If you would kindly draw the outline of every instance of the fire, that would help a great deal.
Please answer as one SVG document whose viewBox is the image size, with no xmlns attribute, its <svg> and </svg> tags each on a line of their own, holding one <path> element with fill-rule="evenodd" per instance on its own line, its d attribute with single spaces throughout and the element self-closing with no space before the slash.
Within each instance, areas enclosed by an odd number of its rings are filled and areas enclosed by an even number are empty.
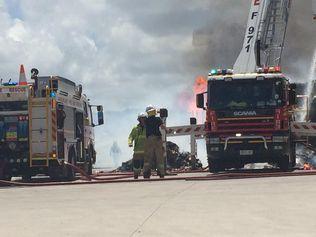
<svg viewBox="0 0 316 237">
<path fill-rule="evenodd" d="M 193 95 L 189 105 L 189 111 L 191 115 L 197 118 L 197 120 L 202 120 L 202 111 L 196 107 L 196 94 L 202 93 L 207 91 L 207 81 L 206 77 L 202 76 L 197 76 L 194 83 L 193 88 Z M 203 121 L 198 121 L 201 122 Z"/>
<path fill-rule="evenodd" d="M 178 95 L 177 106 L 190 113 L 190 116 L 198 118 L 197 119 L 198 123 L 203 123 L 203 110 L 197 108 L 196 105 L 196 94 L 206 92 L 207 90 L 207 81 L 206 77 L 202 76 L 197 76 L 195 80 L 191 90 L 187 89 L 183 91 Z"/>
<path fill-rule="evenodd" d="M 312 167 L 309 163 L 305 162 L 307 163 L 304 163 L 303 169 L 306 170 L 311 170 L 312 168 Z"/>
</svg>

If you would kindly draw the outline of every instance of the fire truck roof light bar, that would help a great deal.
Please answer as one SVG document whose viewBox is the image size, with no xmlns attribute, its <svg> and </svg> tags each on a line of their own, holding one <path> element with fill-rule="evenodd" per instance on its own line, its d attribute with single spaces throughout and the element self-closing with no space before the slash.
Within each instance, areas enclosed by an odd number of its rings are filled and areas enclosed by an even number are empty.
<svg viewBox="0 0 316 237">
<path fill-rule="evenodd" d="M 210 76 L 225 75 L 233 75 L 233 70 L 231 69 L 211 69 L 210 73 L 209 74 Z"/>
<path fill-rule="evenodd" d="M 281 73 L 281 67 L 279 66 L 275 66 L 273 67 L 263 67 L 257 68 L 257 73 L 261 74 L 264 73 Z"/>
</svg>

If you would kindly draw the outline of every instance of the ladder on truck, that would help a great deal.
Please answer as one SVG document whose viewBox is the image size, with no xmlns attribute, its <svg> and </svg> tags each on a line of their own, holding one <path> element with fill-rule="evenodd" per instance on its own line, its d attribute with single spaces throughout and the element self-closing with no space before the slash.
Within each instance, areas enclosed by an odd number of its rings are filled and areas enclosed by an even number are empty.
<svg viewBox="0 0 316 237">
<path fill-rule="evenodd" d="M 49 151 L 50 143 L 49 136 L 51 132 L 50 129 L 50 122 L 49 122 L 51 118 L 50 113 L 50 100 L 49 93 L 44 97 L 36 97 L 30 96 L 29 103 L 29 136 L 30 152 L 29 163 L 30 167 L 49 167 L 49 158 L 50 156 Z"/>
<path fill-rule="evenodd" d="M 265 11 L 265 15 L 261 24 L 260 29 L 258 34 L 258 38 L 260 43 L 260 47 L 261 55 L 259 63 L 264 66 L 279 66 L 281 63 L 281 61 L 288 22 L 291 4 L 291 0 L 269 0 Z"/>
</svg>

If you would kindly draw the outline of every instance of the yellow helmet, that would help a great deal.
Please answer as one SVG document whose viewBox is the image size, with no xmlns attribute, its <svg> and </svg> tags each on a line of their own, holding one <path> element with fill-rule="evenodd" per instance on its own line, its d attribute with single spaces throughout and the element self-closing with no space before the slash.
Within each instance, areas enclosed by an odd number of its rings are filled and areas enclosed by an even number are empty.
<svg viewBox="0 0 316 237">
<path fill-rule="evenodd" d="M 148 110 L 147 113 L 149 117 L 152 116 L 156 116 L 157 112 L 156 109 L 150 109 L 152 110 Z"/>
<path fill-rule="evenodd" d="M 154 106 L 150 105 L 149 104 L 146 108 L 146 112 L 148 116 L 154 116 L 158 113 L 157 112 Z"/>
</svg>

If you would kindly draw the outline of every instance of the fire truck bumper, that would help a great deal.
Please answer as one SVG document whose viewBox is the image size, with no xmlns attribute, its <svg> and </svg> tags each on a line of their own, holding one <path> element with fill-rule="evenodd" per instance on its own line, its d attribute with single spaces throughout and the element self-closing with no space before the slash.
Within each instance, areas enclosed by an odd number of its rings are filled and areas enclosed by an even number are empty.
<svg viewBox="0 0 316 237">
<path fill-rule="evenodd" d="M 232 167 L 236 167 L 236 164 L 241 167 L 245 164 L 250 163 L 266 163 L 264 162 L 273 163 L 278 162 L 279 158 L 290 154 L 290 148 L 287 136 L 278 136 L 274 139 L 267 140 L 261 136 L 250 136 L 248 137 L 233 137 L 229 138 L 224 141 L 219 141 L 219 139 L 209 139 L 207 142 L 207 152 L 209 160 L 221 160 L 224 162 L 233 165 L 227 165 Z"/>
<path fill-rule="evenodd" d="M 4 142 L 0 143 L 0 163 L 6 166 L 7 170 L 8 168 L 12 174 L 20 174 L 21 170 L 25 170 L 26 166 L 27 168 L 29 164 L 28 142 Z"/>
</svg>

